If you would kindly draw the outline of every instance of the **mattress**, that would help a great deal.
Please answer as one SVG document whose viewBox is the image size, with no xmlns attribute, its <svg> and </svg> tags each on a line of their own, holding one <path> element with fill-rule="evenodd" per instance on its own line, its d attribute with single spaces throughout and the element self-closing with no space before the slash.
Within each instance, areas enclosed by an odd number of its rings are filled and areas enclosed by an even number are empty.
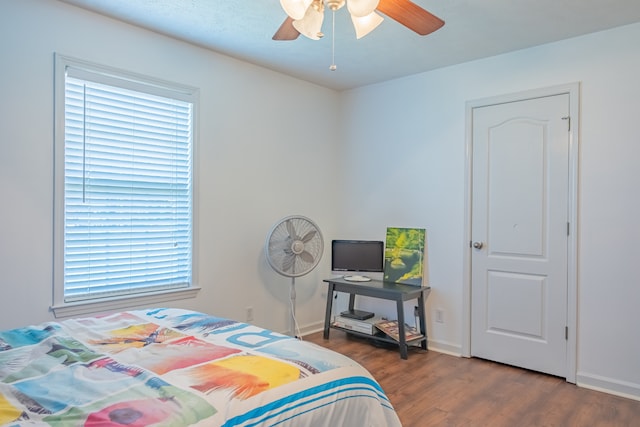
<svg viewBox="0 0 640 427">
<path fill-rule="evenodd" d="M 350 358 L 313 344 L 252 325 L 193 311 L 169 308 L 126 311 L 104 316 L 64 320 L 0 332 L 0 424 L 11 426 L 207 426 L 366 426 L 395 427 L 401 424 L 388 398 L 370 373 Z"/>
</svg>

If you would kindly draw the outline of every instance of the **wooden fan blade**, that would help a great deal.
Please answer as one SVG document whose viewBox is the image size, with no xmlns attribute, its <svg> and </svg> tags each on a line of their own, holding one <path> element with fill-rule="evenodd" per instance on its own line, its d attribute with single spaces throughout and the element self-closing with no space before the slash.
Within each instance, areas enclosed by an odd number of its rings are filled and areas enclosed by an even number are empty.
<svg viewBox="0 0 640 427">
<path fill-rule="evenodd" d="M 444 21 L 409 0 L 380 0 L 377 10 L 417 33 L 421 35 L 427 35 L 439 29 L 444 25 Z"/>
<path fill-rule="evenodd" d="M 287 17 L 280 27 L 276 32 L 272 38 L 274 40 L 282 40 L 280 41 L 289 40 L 293 40 L 297 39 L 300 34 L 293 25 L 293 21 L 294 21 L 291 17 Z"/>
</svg>

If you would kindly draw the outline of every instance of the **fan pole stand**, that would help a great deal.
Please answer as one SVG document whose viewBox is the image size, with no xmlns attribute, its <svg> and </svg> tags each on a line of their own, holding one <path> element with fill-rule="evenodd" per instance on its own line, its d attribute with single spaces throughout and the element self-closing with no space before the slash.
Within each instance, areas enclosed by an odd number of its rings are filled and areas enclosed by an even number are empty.
<svg viewBox="0 0 640 427">
<path fill-rule="evenodd" d="M 291 306 L 290 311 L 291 317 L 290 315 L 291 329 L 291 335 L 296 338 L 299 338 L 297 332 L 296 309 L 296 296 L 295 281 L 295 277 L 291 277 L 290 294 L 290 300 Z"/>
</svg>

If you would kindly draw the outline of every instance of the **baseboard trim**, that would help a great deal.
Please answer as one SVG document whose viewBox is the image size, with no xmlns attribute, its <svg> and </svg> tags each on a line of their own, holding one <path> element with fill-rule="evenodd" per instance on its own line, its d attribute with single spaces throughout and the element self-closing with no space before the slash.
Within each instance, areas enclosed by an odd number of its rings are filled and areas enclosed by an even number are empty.
<svg viewBox="0 0 640 427">
<path fill-rule="evenodd" d="M 299 326 L 300 335 L 303 337 L 310 334 L 322 331 L 324 330 L 324 321 L 320 321 L 322 322 L 314 322 L 314 323 L 303 326 Z M 288 333 L 287 333 L 285 334 L 292 335 Z"/>
<path fill-rule="evenodd" d="M 454 344 L 442 341 L 436 340 L 428 340 L 428 349 L 431 350 L 453 356 L 461 357 L 462 353 L 461 346 Z"/>
<path fill-rule="evenodd" d="M 626 398 L 640 401 L 640 384 L 633 383 L 587 373 L 582 372 L 578 372 L 576 376 L 576 385 L 581 387 L 590 389 Z"/>
</svg>

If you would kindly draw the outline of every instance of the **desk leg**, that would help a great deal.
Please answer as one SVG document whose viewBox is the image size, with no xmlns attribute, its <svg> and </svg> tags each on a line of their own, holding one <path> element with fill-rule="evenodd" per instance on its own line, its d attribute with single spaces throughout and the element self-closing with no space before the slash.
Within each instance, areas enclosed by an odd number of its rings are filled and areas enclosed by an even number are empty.
<svg viewBox="0 0 640 427">
<path fill-rule="evenodd" d="M 408 351 L 406 343 L 405 323 L 404 312 L 404 306 L 402 300 L 397 300 L 397 308 L 398 324 L 399 340 L 400 354 L 402 359 L 408 359 Z"/>
<path fill-rule="evenodd" d="M 332 310 L 332 306 L 334 297 L 334 293 L 335 285 L 330 282 L 328 286 L 326 307 L 325 318 L 323 338 L 328 340 L 329 336 L 330 326 Z"/>
<path fill-rule="evenodd" d="M 424 335 L 424 339 L 421 343 L 421 347 L 423 350 L 427 350 L 427 332 L 425 314 L 425 307 L 424 292 L 422 292 L 418 298 L 418 310 L 419 316 L 420 332 Z"/>
</svg>

